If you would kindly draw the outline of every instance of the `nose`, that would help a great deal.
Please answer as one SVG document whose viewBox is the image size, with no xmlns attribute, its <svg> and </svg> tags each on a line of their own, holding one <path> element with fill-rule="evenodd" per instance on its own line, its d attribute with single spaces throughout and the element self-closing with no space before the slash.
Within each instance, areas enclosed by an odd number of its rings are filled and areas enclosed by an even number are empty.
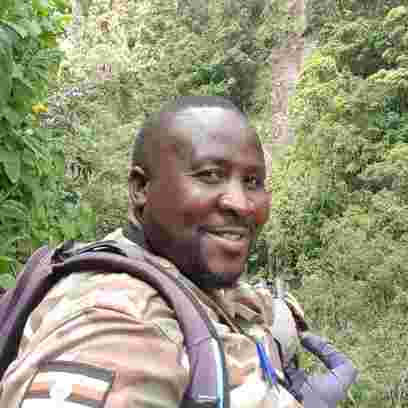
<svg viewBox="0 0 408 408">
<path fill-rule="evenodd" d="M 249 198 L 247 193 L 244 187 L 241 182 L 237 181 L 231 181 L 228 185 L 226 191 L 222 193 L 219 199 L 219 205 L 221 209 L 233 212 L 238 215 L 242 217 L 247 217 L 253 214 L 255 210 L 255 206 L 253 201 Z"/>
</svg>

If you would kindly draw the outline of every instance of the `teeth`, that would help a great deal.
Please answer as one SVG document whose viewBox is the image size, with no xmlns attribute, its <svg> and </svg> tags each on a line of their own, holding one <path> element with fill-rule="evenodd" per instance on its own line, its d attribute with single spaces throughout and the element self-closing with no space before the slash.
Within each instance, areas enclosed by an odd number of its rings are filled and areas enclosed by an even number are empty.
<svg viewBox="0 0 408 408">
<path fill-rule="evenodd" d="M 241 237 L 241 235 L 229 233 L 225 233 L 221 234 L 221 236 L 227 239 L 233 240 L 235 241 L 240 239 Z"/>
<path fill-rule="evenodd" d="M 227 233 L 213 233 L 213 235 L 219 236 L 225 239 L 231 240 L 233 241 L 237 241 L 241 239 L 242 237 L 242 235 L 241 234 Z"/>
</svg>

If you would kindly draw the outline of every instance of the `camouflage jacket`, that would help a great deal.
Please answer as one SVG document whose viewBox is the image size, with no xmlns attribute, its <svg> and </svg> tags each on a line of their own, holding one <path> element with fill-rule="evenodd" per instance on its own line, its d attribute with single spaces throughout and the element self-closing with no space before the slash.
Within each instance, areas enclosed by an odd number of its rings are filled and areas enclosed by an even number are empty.
<svg viewBox="0 0 408 408">
<path fill-rule="evenodd" d="M 26 323 L 18 357 L 7 370 L 0 385 L 0 406 L 11 408 L 45 408 L 58 406 L 62 408 L 103 407 L 107 408 L 178 407 L 189 382 L 189 360 L 183 346 L 183 335 L 172 311 L 156 291 L 147 284 L 126 274 L 104 274 L 96 272 L 70 275 L 54 287 L 30 316 Z M 231 408 L 293 408 L 301 406 L 282 386 L 279 391 L 266 385 L 263 379 L 254 342 L 222 323 L 214 305 L 221 305 L 246 332 L 263 341 L 268 354 L 274 366 L 278 371 L 282 368 L 277 344 L 273 338 L 272 328 L 274 320 L 273 300 L 268 289 L 256 288 L 241 282 L 237 289 L 217 291 L 209 295 L 210 302 L 203 302 L 223 342 L 231 389 Z M 156 262 L 170 271 L 175 267 L 166 260 L 152 255 Z M 106 239 L 127 240 L 119 229 Z M 297 338 L 293 338 L 287 346 L 293 352 L 298 346 Z"/>
</svg>

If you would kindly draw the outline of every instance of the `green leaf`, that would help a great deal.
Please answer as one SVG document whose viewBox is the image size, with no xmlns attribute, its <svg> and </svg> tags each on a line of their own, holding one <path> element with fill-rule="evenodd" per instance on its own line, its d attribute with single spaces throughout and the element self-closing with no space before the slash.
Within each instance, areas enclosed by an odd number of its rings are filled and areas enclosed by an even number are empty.
<svg viewBox="0 0 408 408">
<path fill-rule="evenodd" d="M 64 239 L 73 239 L 78 236 L 78 229 L 77 225 L 70 220 L 62 220 L 60 224 L 60 228 L 63 235 Z"/>
<path fill-rule="evenodd" d="M 15 184 L 19 181 L 21 174 L 21 160 L 20 155 L 16 152 L 9 151 L 6 155 L 3 150 L 1 153 L 0 159 L 2 163 L 7 176 L 12 183 Z"/>
<path fill-rule="evenodd" d="M 14 234 L 12 238 L 11 238 L 2 242 L 0 246 L 0 253 L 10 253 L 14 248 L 16 243 L 19 241 L 27 240 L 29 237 L 25 234 L 26 235 L 22 234 L 15 236 Z M 14 262 L 15 260 L 8 258 L 10 261 Z M 3 231 L 0 230 L 6 236 L 7 233 L 4 233 L 4 229 Z"/>
<path fill-rule="evenodd" d="M 0 163 L 2 163 L 2 162 L 7 160 L 8 156 L 8 151 L 4 149 L 4 146 L 0 146 Z"/>
<path fill-rule="evenodd" d="M 21 157 L 24 164 L 26 166 L 33 168 L 34 160 L 35 162 L 36 158 L 35 154 L 31 150 L 24 148 L 23 152 Z M 22 177 L 24 183 L 24 175 Z"/>
<path fill-rule="evenodd" d="M 24 119 L 24 117 L 18 112 L 8 106 L 4 106 L 3 109 L 2 115 L 0 115 L 0 117 L 3 116 L 13 127 L 17 127 L 21 124 Z"/>
<path fill-rule="evenodd" d="M 51 0 L 51 3 L 59 10 L 57 11 L 63 12 L 67 10 L 67 9 L 71 7 L 70 2 L 69 2 L 65 0 Z"/>
<path fill-rule="evenodd" d="M 23 79 L 24 79 L 24 66 L 20 64 L 13 64 L 12 78 Z"/>
<path fill-rule="evenodd" d="M 6 202 L 2 203 L 0 207 L 1 215 L 4 218 L 18 220 L 24 221 L 23 220 L 27 219 L 27 209 L 23 204 L 18 202 L 14 200 L 7 200 Z"/>
<path fill-rule="evenodd" d="M 11 95 L 12 83 L 13 60 L 12 56 L 11 51 L 8 47 L 3 47 L 0 43 L 0 79 L 1 77 L 0 84 L 0 106 L 5 106 Z"/>
<path fill-rule="evenodd" d="M 48 0 L 32 0 L 33 9 L 40 14 L 44 16 L 48 16 L 49 14 L 49 5 Z"/>
<path fill-rule="evenodd" d="M 8 271 L 9 265 L 12 261 L 12 259 L 8 257 L 2 256 L 0 256 L 0 276 Z M 1 283 L 0 286 L 2 286 Z"/>
<path fill-rule="evenodd" d="M 59 29 L 60 30 L 62 31 L 66 26 L 72 23 L 72 16 L 68 14 L 64 14 L 64 15 L 59 16 L 57 20 L 57 25 Z"/>
<path fill-rule="evenodd" d="M 34 138 L 34 137 L 27 133 L 26 133 L 22 136 L 21 141 L 36 155 L 36 159 L 46 159 L 47 157 L 48 151 L 44 143 L 38 143 L 38 139 Z M 40 134 L 37 134 L 37 136 L 39 139 Z"/>
<path fill-rule="evenodd" d="M 0 20 L 0 24 L 6 25 L 7 26 L 14 30 L 20 37 L 24 39 L 27 35 L 27 31 L 20 25 L 18 25 L 10 21 L 8 21 Z"/>
<path fill-rule="evenodd" d="M 57 42 L 57 35 L 51 32 L 46 32 L 41 35 L 41 37 L 42 45 L 47 48 L 53 48 L 57 47 L 58 43 Z"/>
<path fill-rule="evenodd" d="M 12 275 L 3 273 L 1 274 L 0 275 L 0 287 L 4 288 L 5 289 L 9 289 L 14 287 L 16 282 L 15 278 Z M 0 261 L 1 263 L 1 259 L 0 257 Z"/>
<path fill-rule="evenodd" d="M 25 24 L 26 28 L 31 35 L 31 36 L 36 37 L 37 37 L 42 33 L 42 29 L 40 25 L 35 21 L 34 20 L 28 21 L 26 19 Z"/>
<path fill-rule="evenodd" d="M 0 44 L 1 48 L 5 47 L 12 48 L 18 40 L 18 32 L 13 28 L 14 24 L 3 20 L 0 20 Z"/>
</svg>

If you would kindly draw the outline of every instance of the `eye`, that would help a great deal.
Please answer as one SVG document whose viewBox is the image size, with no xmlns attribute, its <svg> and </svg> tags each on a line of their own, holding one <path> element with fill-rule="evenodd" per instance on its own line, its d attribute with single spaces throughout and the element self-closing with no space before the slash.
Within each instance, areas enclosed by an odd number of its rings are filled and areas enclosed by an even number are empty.
<svg viewBox="0 0 408 408">
<path fill-rule="evenodd" d="M 245 184 L 249 190 L 254 190 L 265 187 L 264 178 L 260 176 L 254 175 L 253 175 L 245 178 L 244 183 L 245 181 Z"/>
<path fill-rule="evenodd" d="M 206 169 L 197 173 L 196 177 L 202 181 L 209 184 L 216 184 L 222 181 L 224 177 L 224 172 L 220 169 Z"/>
</svg>

